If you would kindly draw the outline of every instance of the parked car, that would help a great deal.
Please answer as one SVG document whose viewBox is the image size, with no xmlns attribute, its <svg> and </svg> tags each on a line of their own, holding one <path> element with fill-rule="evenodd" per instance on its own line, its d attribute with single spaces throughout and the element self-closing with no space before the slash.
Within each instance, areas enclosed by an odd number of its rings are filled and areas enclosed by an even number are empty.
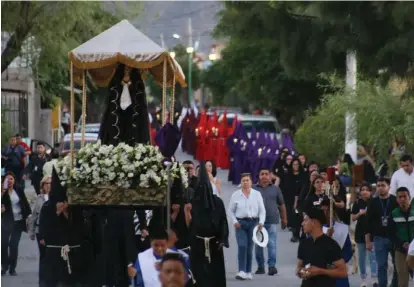
<svg viewBox="0 0 414 287">
<path fill-rule="evenodd" d="M 71 134 L 66 134 L 60 144 L 59 149 L 59 153 L 62 157 L 66 155 L 70 152 L 71 148 Z M 85 144 L 90 143 L 96 143 L 98 139 L 98 134 L 96 133 L 85 133 Z M 81 143 L 82 135 L 81 133 L 74 133 L 74 152 L 78 151 L 81 147 Z"/>
<path fill-rule="evenodd" d="M 100 129 L 100 123 L 87 123 L 89 124 L 85 124 L 85 133 L 89 133 L 98 134 Z M 82 131 L 82 125 L 78 125 L 78 126 L 76 130 L 77 133 L 81 133 Z"/>
<path fill-rule="evenodd" d="M 277 136 L 278 140 L 282 139 L 281 138 L 281 132 L 279 124 L 276 118 L 272 116 L 264 115 L 255 115 L 237 114 L 237 118 L 243 125 L 249 137 L 251 136 L 251 131 L 255 128 L 258 134 L 262 129 L 266 133 L 272 136 L 272 137 Z M 227 116 L 228 125 L 231 126 L 236 116 L 236 113 L 228 113 Z M 223 115 L 219 116 L 219 121 L 223 120 Z"/>
<path fill-rule="evenodd" d="M 241 114 L 242 112 L 241 108 L 233 107 L 222 107 L 216 106 L 218 107 L 210 107 L 207 112 L 208 115 L 213 115 L 215 111 L 219 117 L 221 115 L 226 111 L 229 114 Z"/>
</svg>

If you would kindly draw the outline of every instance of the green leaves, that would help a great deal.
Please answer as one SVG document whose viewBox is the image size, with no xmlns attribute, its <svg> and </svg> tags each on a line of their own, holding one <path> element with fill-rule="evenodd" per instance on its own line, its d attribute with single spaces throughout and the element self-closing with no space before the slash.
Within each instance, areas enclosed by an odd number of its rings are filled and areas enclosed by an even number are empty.
<svg viewBox="0 0 414 287">
<path fill-rule="evenodd" d="M 401 100 L 401 98 L 395 90 L 389 87 L 380 87 L 375 83 L 361 80 L 358 84 L 356 95 L 352 95 L 346 86 L 334 78 L 330 78 L 330 86 L 335 92 L 324 95 L 320 105 L 315 111 L 309 114 L 295 136 L 295 144 L 300 151 L 305 153 L 311 158 L 325 164 L 331 164 L 336 157 L 342 153 L 345 141 L 345 113 L 354 111 L 356 118 L 356 130 L 358 143 L 370 146 L 374 149 L 378 159 L 387 159 L 389 149 L 394 139 L 398 137 L 403 138 L 408 146 L 414 144 L 414 99 Z"/>
<path fill-rule="evenodd" d="M 141 6 L 138 2 L 119 3 L 109 2 L 85 1 L 81 2 L 77 1 L 69 2 L 62 1 L 50 2 L 22 1 L 18 2 L 2 2 L 2 29 L 15 36 L 7 44 L 2 54 L 2 71 L 19 55 L 25 58 L 32 57 L 31 53 L 21 55 L 23 42 L 30 37 L 34 39 L 33 43 L 39 54 L 38 60 L 31 64 L 37 86 L 41 91 L 42 97 L 48 99 L 68 93 L 63 88 L 68 85 L 69 78 L 68 67 L 68 52 L 84 42 L 104 31 L 124 18 L 134 17 L 138 12 Z"/>
</svg>

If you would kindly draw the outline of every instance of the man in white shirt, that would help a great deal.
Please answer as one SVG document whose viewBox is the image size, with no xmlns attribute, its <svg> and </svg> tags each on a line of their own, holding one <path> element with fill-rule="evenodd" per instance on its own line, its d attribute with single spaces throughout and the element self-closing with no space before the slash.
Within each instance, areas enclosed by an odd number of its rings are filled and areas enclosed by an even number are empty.
<svg viewBox="0 0 414 287">
<path fill-rule="evenodd" d="M 257 225 L 260 232 L 264 224 L 266 216 L 266 212 L 262 196 L 260 192 L 251 188 L 252 184 L 250 174 L 241 174 L 241 190 L 234 192 L 231 198 L 229 206 L 229 210 L 232 221 L 235 227 L 236 238 L 238 247 L 238 272 L 236 275 L 236 279 L 241 280 L 252 279 L 251 269 L 252 270 L 253 237 L 253 230 Z"/>
<path fill-rule="evenodd" d="M 411 155 L 403 155 L 400 159 L 400 166 L 401 168 L 396 171 L 393 175 L 391 179 L 391 186 L 390 193 L 394 195 L 396 194 L 396 190 L 400 187 L 406 187 L 409 191 L 412 199 L 414 196 L 414 176 L 413 159 Z"/>
</svg>

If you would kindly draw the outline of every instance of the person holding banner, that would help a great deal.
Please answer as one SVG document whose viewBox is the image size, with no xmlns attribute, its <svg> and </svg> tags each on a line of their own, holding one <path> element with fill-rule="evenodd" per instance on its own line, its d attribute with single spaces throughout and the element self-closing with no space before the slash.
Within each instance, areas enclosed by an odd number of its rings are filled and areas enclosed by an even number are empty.
<svg viewBox="0 0 414 287">
<path fill-rule="evenodd" d="M 340 247 L 336 241 L 324 233 L 322 229 L 323 225 L 327 222 L 325 214 L 320 208 L 312 207 L 306 209 L 302 225 L 304 232 L 307 236 L 300 242 L 298 250 L 296 273 L 298 277 L 302 279 L 301 287 L 313 287 L 317 286 L 332 287 L 336 286 L 336 279 L 346 277 L 347 275 L 347 268 Z"/>
<path fill-rule="evenodd" d="M 349 229 L 347 225 L 342 223 L 338 221 L 338 217 L 333 209 L 333 213 L 330 212 L 330 199 L 326 198 L 321 203 L 320 208 L 324 213 L 327 219 L 327 223 L 332 222 L 332 225 L 328 224 L 323 224 L 323 232 L 336 241 L 342 250 L 344 262 L 347 263 L 351 260 L 353 254 L 352 245 L 349 234 Z M 336 279 L 336 287 L 349 287 L 349 281 L 348 277 Z M 334 216 L 331 221 L 331 215 Z"/>
</svg>

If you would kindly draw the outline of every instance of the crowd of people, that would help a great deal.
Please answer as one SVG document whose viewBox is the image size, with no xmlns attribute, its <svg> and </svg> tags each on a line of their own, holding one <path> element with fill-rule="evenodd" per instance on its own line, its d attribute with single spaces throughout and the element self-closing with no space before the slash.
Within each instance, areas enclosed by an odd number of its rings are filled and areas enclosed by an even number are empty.
<svg viewBox="0 0 414 287">
<path fill-rule="evenodd" d="M 9 146 L 2 150 L 2 164 L 6 171 L 2 186 L 2 274 L 16 275 L 19 242 L 23 232 L 28 232 L 31 239 L 36 240 L 39 250 L 39 286 L 61 286 L 164 286 L 226 286 L 226 272 L 223 249 L 229 246 L 229 220 L 235 231 L 238 254 L 237 280 L 253 280 L 252 260 L 254 251 L 258 268 L 254 274 L 277 275 L 277 225 L 290 230 L 292 243 L 299 242 L 298 253 L 297 275 L 303 279 L 302 286 L 349 286 L 347 265 L 356 254 L 362 286 L 368 286 L 367 262 L 372 286 L 386 287 L 390 281 L 393 287 L 408 287 L 414 260 L 414 244 L 410 244 L 414 238 L 414 210 L 411 206 L 411 199 L 414 194 L 414 179 L 413 160 L 410 155 L 400 155 L 399 167 L 390 179 L 375 174 L 375 180 L 370 176 L 355 188 L 357 196 L 349 206 L 349 193 L 354 189 L 355 177 L 352 158 L 347 154 L 337 166 L 334 178 L 329 175 L 333 167 L 322 167 L 308 160 L 304 154 L 295 154 L 293 146 L 283 145 L 279 148 L 277 141 L 260 133 L 248 138 L 241 125 L 237 125 L 228 142 L 231 158 L 229 181 L 241 185 L 232 195 L 227 208 L 221 198 L 223 192 L 214 160 L 203 161 L 197 166 L 192 160 L 181 163 L 187 169 L 189 186 L 186 190 L 179 180 L 172 183 L 171 210 L 160 209 L 146 210 L 129 208 L 98 211 L 68 205 L 64 190 L 53 168 L 58 158 L 57 151 L 47 154 L 44 143 L 38 142 L 34 154 L 18 135 L 11 138 Z M 37 195 L 31 205 L 24 192 L 24 179 L 30 179 Z M 266 263 L 263 246 L 254 243 L 254 237 L 265 232 L 268 238 Z M 162 218 L 168 211 L 172 228 L 168 231 Z M 393 271 L 392 281 L 388 279 L 389 255 L 392 259 Z M 350 231 L 351 222 L 357 222 L 354 233 Z M 235 158 L 238 151 L 246 152 L 246 156 Z M 359 162 L 367 165 L 367 158 Z"/>
</svg>

